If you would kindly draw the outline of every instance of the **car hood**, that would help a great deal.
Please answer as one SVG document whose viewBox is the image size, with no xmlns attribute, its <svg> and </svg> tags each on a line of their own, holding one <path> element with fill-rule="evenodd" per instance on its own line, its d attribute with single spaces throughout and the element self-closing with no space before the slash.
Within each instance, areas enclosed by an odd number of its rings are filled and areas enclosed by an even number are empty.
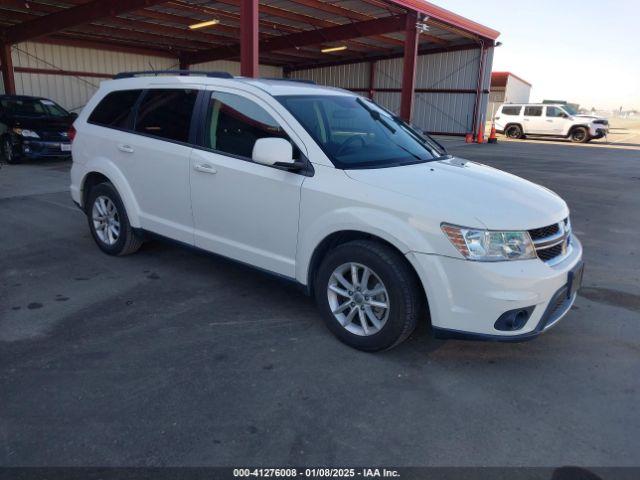
<svg viewBox="0 0 640 480">
<path fill-rule="evenodd" d="M 346 170 L 346 174 L 354 180 L 414 198 L 419 202 L 416 210 L 440 222 L 447 222 L 471 227 L 504 230 L 525 230 L 545 226 L 559 221 L 569 215 L 567 204 L 556 194 L 548 189 L 508 173 L 474 162 L 455 157 L 444 160 L 390 168 Z"/>
<path fill-rule="evenodd" d="M 575 114 L 577 115 L 572 115 L 576 118 L 594 120 L 606 120 L 606 118 L 604 117 L 594 115 L 580 114 Z"/>
<path fill-rule="evenodd" d="M 15 115 L 10 118 L 11 123 L 13 127 L 29 129 L 37 131 L 40 130 L 45 131 L 60 130 L 65 131 L 70 127 L 73 122 L 73 117 L 60 117 L 38 116 L 23 116 Z"/>
</svg>

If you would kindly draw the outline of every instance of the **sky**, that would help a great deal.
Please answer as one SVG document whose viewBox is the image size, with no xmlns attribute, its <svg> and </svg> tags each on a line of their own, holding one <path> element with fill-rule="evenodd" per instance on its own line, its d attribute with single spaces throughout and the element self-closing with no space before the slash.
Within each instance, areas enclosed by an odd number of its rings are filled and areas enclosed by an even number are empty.
<svg viewBox="0 0 640 480">
<path fill-rule="evenodd" d="M 532 83 L 531 102 L 546 99 L 565 100 L 578 103 L 583 107 L 602 109 L 640 109 L 640 0 L 526 0 L 519 2 L 506 2 L 502 0 L 430 0 L 435 4 L 499 31 L 501 46 L 495 49 L 493 71 L 509 71 Z"/>
</svg>

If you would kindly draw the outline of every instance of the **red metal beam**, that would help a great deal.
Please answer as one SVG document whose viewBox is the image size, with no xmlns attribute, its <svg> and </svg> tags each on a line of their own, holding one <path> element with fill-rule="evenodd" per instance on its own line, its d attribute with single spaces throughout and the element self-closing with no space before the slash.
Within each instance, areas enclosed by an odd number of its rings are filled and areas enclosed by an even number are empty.
<svg viewBox="0 0 640 480">
<path fill-rule="evenodd" d="M 269 16 L 290 20 L 308 25 L 312 25 L 326 28 L 338 25 L 340 24 L 336 21 L 323 19 L 307 14 L 300 13 L 280 7 L 264 4 L 259 7 L 262 13 Z M 398 45 L 398 40 L 388 37 L 374 35 L 375 39 L 388 44 L 394 45 Z M 237 6 L 238 0 L 216 0 L 216 3 L 220 3 L 232 6 Z M 278 26 L 283 25 L 278 22 Z M 274 22 L 268 22 L 273 25 Z"/>
<path fill-rule="evenodd" d="M 352 23 L 320 29 L 306 31 L 278 37 L 261 42 L 260 47 L 261 52 L 268 52 L 306 46 L 370 36 L 400 31 L 405 28 L 405 16 L 401 15 Z M 240 44 L 226 47 L 221 47 L 194 53 L 187 56 L 188 60 L 191 64 L 237 57 L 240 52 Z"/>
<path fill-rule="evenodd" d="M 484 69 L 487 49 L 483 42 L 481 42 L 478 72 L 478 78 L 476 94 L 473 113 L 472 131 L 473 135 L 482 138 L 481 132 L 484 133 L 484 125 L 480 125 L 481 111 L 480 113 L 481 96 L 484 79 Z"/>
<path fill-rule="evenodd" d="M 161 3 L 167 0 L 92 0 L 85 4 L 80 5 L 13 26 L 4 31 L 4 41 L 8 43 L 17 43 L 43 36 L 82 24 L 86 24 L 102 18 L 109 17 Z"/>
<path fill-rule="evenodd" d="M 298 63 L 287 68 L 289 72 L 303 70 L 360 63 L 364 61 L 377 61 L 403 57 L 403 51 L 386 54 L 379 54 L 367 55 L 363 57 L 353 57 L 335 60 L 330 60 L 322 62 L 304 63 Z M 477 50 L 478 45 L 474 43 L 467 43 L 465 44 L 455 45 L 448 47 L 433 48 L 431 45 L 421 45 L 418 50 L 418 56 L 465 50 Z"/>
<path fill-rule="evenodd" d="M 163 35 L 146 32 L 142 32 L 136 29 L 139 25 L 137 21 L 116 18 L 106 20 L 115 23 L 124 28 L 93 24 L 78 26 L 59 33 L 64 34 L 72 33 L 78 35 L 87 35 L 92 36 L 94 40 L 130 40 L 141 42 L 141 46 L 151 47 L 155 44 L 170 50 L 177 46 L 186 50 L 197 50 L 198 48 L 208 44 L 208 42 L 201 43 L 193 42 L 184 38 L 175 36 L 173 32 L 170 34 L 165 31 Z M 34 19 L 41 19 L 48 16 L 38 16 L 35 12 L 40 9 L 33 4 L 34 6 L 27 11 L 22 12 L 14 11 L 9 12 L 9 18 L 25 22 L 22 24 L 31 23 Z"/>
<path fill-rule="evenodd" d="M 240 38 L 241 42 L 240 46 L 241 54 L 241 76 L 258 78 L 259 74 L 259 29 L 258 0 L 242 0 L 240 8 Z"/>
<path fill-rule="evenodd" d="M 13 64 L 11 56 L 11 45 L 2 43 L 0 46 L 0 70 L 2 74 L 4 89 L 4 94 L 16 94 Z"/>
<path fill-rule="evenodd" d="M 401 96 L 400 115 L 406 122 L 411 122 L 415 82 L 415 74 L 418 50 L 418 39 L 419 33 L 417 29 L 417 16 L 415 12 L 406 15 L 405 40 L 403 67 L 403 75 Z"/>
<path fill-rule="evenodd" d="M 113 74 L 91 72 L 81 71 L 75 71 L 55 69 L 32 68 L 30 67 L 15 67 L 15 72 L 22 73 L 40 74 L 49 75 L 67 76 L 80 77 L 84 77 L 97 78 L 108 79 L 113 78 Z"/>
<path fill-rule="evenodd" d="M 171 58 L 175 58 L 175 53 L 164 50 L 150 48 L 129 42 L 121 42 L 110 39 L 88 39 L 74 35 L 65 34 L 63 35 L 56 35 L 38 38 L 35 42 L 43 43 L 93 49 L 111 51 L 116 51 L 141 55 L 156 56 Z"/>
</svg>

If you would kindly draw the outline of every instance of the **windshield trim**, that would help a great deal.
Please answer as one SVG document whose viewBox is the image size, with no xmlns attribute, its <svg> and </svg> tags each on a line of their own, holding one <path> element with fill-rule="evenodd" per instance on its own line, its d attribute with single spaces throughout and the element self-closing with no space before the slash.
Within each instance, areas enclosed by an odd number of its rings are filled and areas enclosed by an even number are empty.
<svg viewBox="0 0 640 480">
<path fill-rule="evenodd" d="M 450 157 L 443 146 L 427 134 L 418 131 L 412 126 L 387 109 L 377 104 L 368 98 L 357 95 L 345 95 L 344 97 L 355 99 L 358 104 L 369 113 L 374 121 L 378 122 L 393 134 L 398 129 L 402 130 L 431 154 L 434 158 L 419 158 L 413 153 L 401 145 L 395 144 L 398 148 L 407 152 L 406 158 L 386 161 L 366 161 L 350 164 L 342 162 L 329 152 L 323 142 L 318 139 L 312 132 L 308 130 L 304 123 L 293 110 L 289 108 L 286 102 L 290 99 L 303 98 L 331 97 L 333 95 L 315 94 L 313 95 L 278 95 L 274 97 L 296 120 L 303 129 L 313 140 L 336 168 L 343 170 L 389 168 L 443 160 Z M 382 113 L 375 109 L 381 109 Z"/>
</svg>

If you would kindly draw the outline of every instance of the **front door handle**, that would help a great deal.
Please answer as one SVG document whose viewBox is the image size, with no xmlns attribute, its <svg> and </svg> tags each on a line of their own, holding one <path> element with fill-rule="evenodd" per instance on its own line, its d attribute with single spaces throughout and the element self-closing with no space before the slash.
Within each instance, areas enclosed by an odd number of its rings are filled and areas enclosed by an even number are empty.
<svg viewBox="0 0 640 480">
<path fill-rule="evenodd" d="M 131 146 L 124 144 L 120 144 L 119 143 L 118 148 L 121 152 L 128 153 L 133 153 L 134 151 L 134 150 Z"/>
<path fill-rule="evenodd" d="M 547 122 L 551 123 L 554 121 L 552 120 L 546 120 Z"/>
<path fill-rule="evenodd" d="M 205 164 L 195 164 L 194 166 L 194 170 L 204 173 L 215 174 L 217 173 L 217 171 L 212 165 L 204 163 Z"/>
</svg>

